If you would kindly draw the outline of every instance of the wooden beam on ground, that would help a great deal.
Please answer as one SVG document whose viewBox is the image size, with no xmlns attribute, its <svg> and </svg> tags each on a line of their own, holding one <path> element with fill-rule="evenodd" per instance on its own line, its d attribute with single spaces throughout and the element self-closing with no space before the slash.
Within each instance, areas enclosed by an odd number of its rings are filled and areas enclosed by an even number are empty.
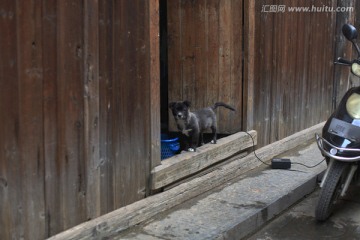
<svg viewBox="0 0 360 240">
<path fill-rule="evenodd" d="M 249 132 L 253 139 L 245 132 L 240 132 L 217 140 L 217 144 L 206 144 L 198 148 L 197 147 L 197 152 L 186 152 L 162 161 L 162 164 L 154 168 L 152 172 L 152 190 L 161 188 L 200 171 L 214 164 L 257 144 L 257 132 L 253 130 Z"/>
<path fill-rule="evenodd" d="M 144 199 L 132 204 L 119 209 L 97 218 L 81 224 L 50 238 L 50 240 L 89 239 L 95 239 L 109 237 L 116 235 L 120 232 L 130 227 L 141 223 L 158 214 L 163 212 L 199 195 L 231 180 L 248 171 L 257 167 L 261 164 L 252 153 L 243 158 L 237 159 L 230 163 L 217 169 L 210 173 L 173 188 L 167 191 Z M 314 138 L 314 133 L 320 133 L 324 123 L 321 123 L 266 146 L 257 150 L 256 153 L 263 161 L 268 161 L 274 157 L 284 152 L 292 149 Z"/>
</svg>

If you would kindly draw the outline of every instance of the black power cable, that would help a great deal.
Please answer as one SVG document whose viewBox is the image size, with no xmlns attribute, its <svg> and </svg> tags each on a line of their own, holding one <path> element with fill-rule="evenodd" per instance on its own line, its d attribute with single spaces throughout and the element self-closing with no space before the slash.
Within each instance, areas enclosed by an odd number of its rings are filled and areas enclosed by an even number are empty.
<svg viewBox="0 0 360 240">
<path fill-rule="evenodd" d="M 265 165 L 270 166 L 272 166 L 274 169 L 273 164 L 270 164 L 265 162 L 258 157 L 255 151 L 255 142 L 252 135 L 246 131 L 243 132 L 247 134 L 248 135 L 249 135 L 252 140 L 253 146 L 252 145 L 253 151 L 253 152 L 255 156 L 259 161 Z M 290 162 L 291 165 L 299 165 L 303 166 L 307 168 L 314 168 L 321 164 L 321 163 L 325 161 L 325 158 L 318 163 L 312 166 L 309 166 L 305 164 L 296 162 Z M 286 168 L 281 168 L 284 169 L 288 169 Z M 287 163 L 288 165 L 288 162 Z"/>
</svg>

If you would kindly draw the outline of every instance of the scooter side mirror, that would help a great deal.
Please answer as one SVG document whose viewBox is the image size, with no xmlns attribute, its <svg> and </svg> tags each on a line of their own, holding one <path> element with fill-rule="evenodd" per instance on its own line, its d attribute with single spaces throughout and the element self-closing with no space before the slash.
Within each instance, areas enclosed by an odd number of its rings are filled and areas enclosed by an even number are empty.
<svg viewBox="0 0 360 240">
<path fill-rule="evenodd" d="M 353 25 L 349 24 L 344 24 L 342 28 L 343 35 L 350 41 L 352 42 L 358 54 L 358 58 L 360 58 L 360 49 L 358 45 L 357 45 L 355 40 L 357 39 L 358 34 L 357 30 Z"/>
<path fill-rule="evenodd" d="M 342 31 L 343 35 L 348 39 L 346 40 L 352 41 L 356 39 L 358 35 L 357 29 L 352 25 L 350 24 L 344 24 L 342 28 Z"/>
</svg>

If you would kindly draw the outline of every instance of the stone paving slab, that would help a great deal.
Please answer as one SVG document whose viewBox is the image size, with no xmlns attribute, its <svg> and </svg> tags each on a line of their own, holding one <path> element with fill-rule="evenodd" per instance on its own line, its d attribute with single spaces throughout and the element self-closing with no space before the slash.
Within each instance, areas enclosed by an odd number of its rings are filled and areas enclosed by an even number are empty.
<svg viewBox="0 0 360 240">
<path fill-rule="evenodd" d="M 275 170 L 268 167 L 259 169 L 243 176 L 236 181 L 224 185 L 198 197 L 182 204 L 173 209 L 154 217 L 142 225 L 132 228 L 118 236 L 113 236 L 113 239 L 147 239 L 151 240 L 162 239 L 240 239 L 255 231 L 268 221 L 292 205 L 305 196 L 313 192 L 317 184 L 317 176 L 325 170 L 326 166 L 324 162 L 315 168 L 307 168 L 300 165 L 292 165 L 291 170 Z M 323 159 L 315 143 L 291 151 L 281 157 L 290 158 L 292 162 L 297 162 L 309 165 L 314 165 Z"/>
</svg>

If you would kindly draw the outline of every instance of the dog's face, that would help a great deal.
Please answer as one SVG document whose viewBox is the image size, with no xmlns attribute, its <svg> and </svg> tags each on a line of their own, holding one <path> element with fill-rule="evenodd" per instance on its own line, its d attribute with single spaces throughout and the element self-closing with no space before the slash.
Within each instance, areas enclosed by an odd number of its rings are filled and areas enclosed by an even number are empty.
<svg viewBox="0 0 360 240">
<path fill-rule="evenodd" d="M 185 120 L 187 119 L 189 115 L 190 101 L 176 101 L 178 102 L 173 102 L 169 103 L 169 107 L 172 111 L 172 113 L 175 119 L 178 120 Z"/>
</svg>

